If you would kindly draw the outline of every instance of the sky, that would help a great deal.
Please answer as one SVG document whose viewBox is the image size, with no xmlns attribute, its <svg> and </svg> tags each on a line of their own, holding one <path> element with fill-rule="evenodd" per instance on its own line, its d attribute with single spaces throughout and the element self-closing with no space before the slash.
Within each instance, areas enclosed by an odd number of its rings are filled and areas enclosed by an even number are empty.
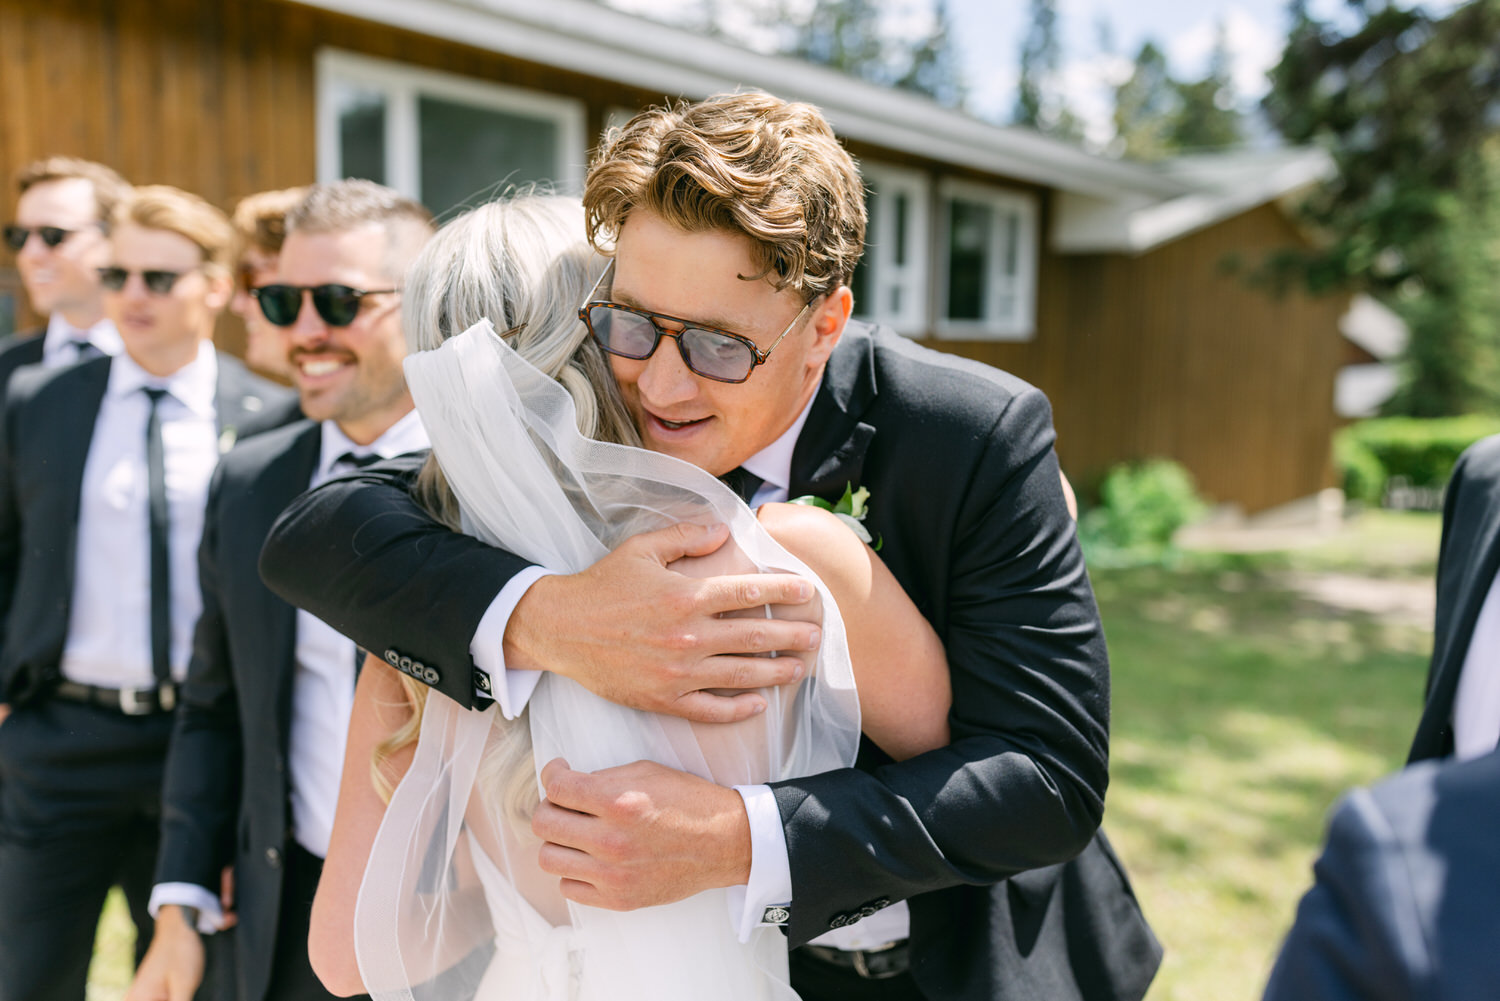
<svg viewBox="0 0 1500 1001">
<path fill-rule="evenodd" d="M 1198 78 L 1204 73 L 1221 23 L 1227 29 L 1235 90 L 1242 104 L 1248 107 L 1266 93 L 1268 71 L 1279 59 L 1287 27 L 1286 0 L 1058 0 L 1065 59 L 1060 83 L 1071 110 L 1084 120 L 1088 140 L 1101 147 L 1111 136 L 1112 87 L 1128 76 L 1132 58 L 1149 38 L 1165 52 L 1172 72 L 1180 78 Z M 1015 99 L 1021 42 L 1029 20 L 1029 0 L 948 0 L 950 18 L 969 87 L 968 110 L 993 121 L 1008 121 Z M 885 0 L 887 23 L 897 37 L 911 37 L 926 25 L 931 0 Z M 606 0 L 614 6 L 668 20 L 701 12 L 704 0 Z M 1313 15 L 1332 19 L 1342 15 L 1346 0 L 1312 0 Z M 1453 8 L 1460 0 L 1429 0 L 1424 6 L 1437 13 Z M 729 18 L 744 3 L 719 4 Z M 743 38 L 752 47 L 765 47 L 766 39 Z M 1111 35 L 1110 50 L 1103 47 L 1101 35 Z M 740 37 L 735 25 L 727 25 L 731 37 Z"/>
</svg>

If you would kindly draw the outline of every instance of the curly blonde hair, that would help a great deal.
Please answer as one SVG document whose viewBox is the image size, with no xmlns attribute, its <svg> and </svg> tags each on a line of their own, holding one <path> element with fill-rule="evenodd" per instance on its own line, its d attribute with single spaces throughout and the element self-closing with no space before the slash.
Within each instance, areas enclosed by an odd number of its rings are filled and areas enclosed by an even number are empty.
<svg viewBox="0 0 1500 1001">
<path fill-rule="evenodd" d="M 863 251 L 866 216 L 864 190 L 857 167 L 819 110 L 809 104 L 784 101 L 760 91 L 716 95 L 704 101 L 647 109 L 620 128 L 610 129 L 588 171 L 583 199 L 590 243 L 607 253 L 631 211 L 641 207 L 686 231 L 725 230 L 750 237 L 761 273 L 741 278 L 770 279 L 777 289 L 797 288 L 808 302 L 848 283 Z"/>
</svg>

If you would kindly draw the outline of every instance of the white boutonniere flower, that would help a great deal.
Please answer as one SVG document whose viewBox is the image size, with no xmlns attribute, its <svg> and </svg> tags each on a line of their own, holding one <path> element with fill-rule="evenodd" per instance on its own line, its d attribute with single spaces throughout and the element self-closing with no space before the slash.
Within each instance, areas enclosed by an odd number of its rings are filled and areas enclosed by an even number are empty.
<svg viewBox="0 0 1500 1001">
<path fill-rule="evenodd" d="M 868 502 L 870 495 L 868 488 L 862 487 L 856 490 L 850 482 L 838 503 L 831 503 L 821 498 L 811 495 L 793 498 L 788 502 L 818 507 L 831 512 L 846 524 L 863 541 L 879 551 L 884 541 L 873 539 L 868 529 L 862 524 L 868 513 Z"/>
</svg>

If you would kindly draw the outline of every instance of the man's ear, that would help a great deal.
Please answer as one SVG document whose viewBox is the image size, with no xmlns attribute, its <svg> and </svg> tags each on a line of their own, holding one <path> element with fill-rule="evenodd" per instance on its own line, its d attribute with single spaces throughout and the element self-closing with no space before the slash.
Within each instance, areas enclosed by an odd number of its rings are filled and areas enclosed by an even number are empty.
<svg viewBox="0 0 1500 1001">
<path fill-rule="evenodd" d="M 211 312 L 216 314 L 222 311 L 229 303 L 233 296 L 235 288 L 234 280 L 227 274 L 215 269 L 207 272 L 208 288 L 206 303 Z"/>
<path fill-rule="evenodd" d="M 820 366 L 825 363 L 839 341 L 852 312 L 853 299 L 851 290 L 846 286 L 840 286 L 826 294 L 814 307 L 809 323 L 814 339 L 808 355 L 809 365 Z"/>
</svg>

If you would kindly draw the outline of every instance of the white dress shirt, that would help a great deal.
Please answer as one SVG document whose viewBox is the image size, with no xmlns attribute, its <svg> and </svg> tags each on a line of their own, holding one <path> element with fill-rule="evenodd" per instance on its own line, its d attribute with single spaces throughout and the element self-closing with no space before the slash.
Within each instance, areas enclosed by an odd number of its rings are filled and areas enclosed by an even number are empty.
<svg viewBox="0 0 1500 1001">
<path fill-rule="evenodd" d="M 319 858 L 326 857 L 337 800 L 354 693 L 356 644 L 313 615 L 299 608 L 296 614 L 296 644 L 288 755 L 292 832 L 298 844 Z M 337 462 L 345 454 L 389 458 L 430 446 L 419 414 L 413 409 L 368 446 L 355 445 L 332 420 L 323 422 L 320 461 L 309 487 L 354 468 Z"/>
<path fill-rule="evenodd" d="M 327 855 L 340 784 L 354 695 L 356 644 L 310 613 L 296 610 L 295 672 L 293 679 L 288 755 L 289 792 L 293 838 L 305 849 L 321 859 Z M 378 455 L 383 459 L 426 448 L 431 444 L 415 409 L 395 423 L 370 445 L 356 445 L 333 421 L 322 422 L 319 461 L 309 484 L 309 489 L 354 468 L 338 460 L 348 452 L 356 456 Z M 148 908 L 154 918 L 161 906 L 171 904 L 198 908 L 200 932 L 211 933 L 219 929 L 223 917 L 218 896 L 193 883 L 165 883 L 154 886 Z"/>
<path fill-rule="evenodd" d="M 729 889 L 730 918 L 743 943 L 760 924 L 768 907 L 793 905 L 790 865 L 781 818 L 769 785 L 736 787 L 744 801 L 751 828 L 752 862 L 748 885 Z M 476 665 L 501 683 L 492 685 L 500 710 L 508 718 L 516 718 L 540 680 L 540 672 L 504 669 L 503 638 L 507 621 L 530 584 L 552 571 L 532 566 L 508 582 L 487 610 L 474 634 L 470 650 Z M 794 449 L 813 405 L 810 400 L 793 424 L 777 440 L 742 463 L 743 468 L 762 479 L 752 501 L 752 506 L 788 500 Z M 866 918 L 813 939 L 816 944 L 851 950 L 871 949 L 909 937 L 909 909 L 903 900 Z"/>
<path fill-rule="evenodd" d="M 151 408 L 145 387 L 167 390 L 156 407 L 161 425 L 168 509 L 171 618 L 169 662 L 173 678 L 185 677 L 194 626 L 201 608 L 196 561 L 209 482 L 219 456 L 215 395 L 218 369 L 214 346 L 205 340 L 194 360 L 165 379 L 147 373 L 124 352 L 113 359 L 83 471 L 70 616 L 60 667 L 63 677 L 75 682 L 116 689 L 154 687 L 150 613 L 149 489 L 145 432 Z"/>
<path fill-rule="evenodd" d="M 1476 621 L 1454 696 L 1452 719 L 1455 758 L 1462 760 L 1477 757 L 1495 750 L 1500 742 L 1500 585 L 1500 576 L 1491 584 Z"/>
<path fill-rule="evenodd" d="M 123 343 L 112 320 L 105 318 L 86 329 L 75 328 L 58 313 L 54 313 L 49 318 L 43 342 L 41 365 L 47 368 L 59 367 L 72 364 L 80 360 L 80 342 L 87 341 L 105 355 L 116 356 L 123 352 Z"/>
</svg>

